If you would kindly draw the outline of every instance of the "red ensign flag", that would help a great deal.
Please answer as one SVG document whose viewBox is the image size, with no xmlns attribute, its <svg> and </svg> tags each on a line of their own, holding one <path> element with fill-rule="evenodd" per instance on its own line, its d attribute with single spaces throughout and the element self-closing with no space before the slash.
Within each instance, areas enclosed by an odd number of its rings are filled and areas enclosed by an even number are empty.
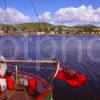
<svg viewBox="0 0 100 100">
<path fill-rule="evenodd" d="M 78 72 L 73 71 L 67 68 L 59 67 L 59 68 L 55 76 L 55 77 L 59 78 L 63 80 L 72 86 L 78 86 L 83 85 L 86 81 L 87 79 L 85 75 Z"/>
</svg>

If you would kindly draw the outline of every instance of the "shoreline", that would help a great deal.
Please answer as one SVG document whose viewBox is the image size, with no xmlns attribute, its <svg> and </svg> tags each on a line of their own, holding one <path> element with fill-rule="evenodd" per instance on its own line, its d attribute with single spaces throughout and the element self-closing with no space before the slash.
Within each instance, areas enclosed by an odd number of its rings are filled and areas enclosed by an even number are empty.
<svg viewBox="0 0 100 100">
<path fill-rule="evenodd" d="M 20 33 L 16 34 L 18 33 L 14 34 L 16 33 L 12 34 L 6 33 L 4 34 L 0 34 L 0 36 L 32 36 L 30 35 L 35 36 L 100 36 L 100 34 L 28 34 Z"/>
</svg>

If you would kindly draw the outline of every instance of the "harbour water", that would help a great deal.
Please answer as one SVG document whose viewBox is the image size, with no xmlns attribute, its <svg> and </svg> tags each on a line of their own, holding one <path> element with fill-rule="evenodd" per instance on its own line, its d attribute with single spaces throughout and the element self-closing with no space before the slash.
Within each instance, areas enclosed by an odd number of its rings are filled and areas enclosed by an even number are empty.
<svg viewBox="0 0 100 100">
<path fill-rule="evenodd" d="M 100 36 L 87 35 L 85 36 L 73 36 L 49 35 L 47 36 L 43 35 L 39 36 L 35 35 L 31 35 L 26 37 L 24 36 L 0 36 L 0 55 L 2 55 L 7 59 L 29 59 L 35 59 L 33 60 L 39 59 L 39 60 L 43 59 L 47 59 L 58 58 L 60 62 L 64 64 L 66 66 L 76 71 L 78 71 L 85 74 L 86 75 L 88 80 L 86 84 L 82 86 L 78 87 L 72 87 L 67 84 L 64 82 L 58 79 L 55 79 L 53 83 L 54 89 L 54 100 L 100 100 Z M 46 71 L 45 73 L 44 69 L 41 69 L 41 65 L 37 65 L 36 67 L 34 66 L 28 66 L 24 67 L 24 70 L 33 74 L 34 73 L 40 75 L 41 77 L 45 77 Z M 18 69 L 23 70 L 22 66 Z"/>
</svg>

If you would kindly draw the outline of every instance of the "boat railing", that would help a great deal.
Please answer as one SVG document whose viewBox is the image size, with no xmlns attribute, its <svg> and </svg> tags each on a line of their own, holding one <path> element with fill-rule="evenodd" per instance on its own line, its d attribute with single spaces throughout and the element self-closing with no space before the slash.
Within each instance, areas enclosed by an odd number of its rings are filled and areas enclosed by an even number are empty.
<svg viewBox="0 0 100 100">
<path fill-rule="evenodd" d="M 56 64 L 58 62 L 55 60 L 4 60 L 6 61 L 0 60 L 0 63 L 12 64 L 16 65 L 21 64 Z"/>
</svg>

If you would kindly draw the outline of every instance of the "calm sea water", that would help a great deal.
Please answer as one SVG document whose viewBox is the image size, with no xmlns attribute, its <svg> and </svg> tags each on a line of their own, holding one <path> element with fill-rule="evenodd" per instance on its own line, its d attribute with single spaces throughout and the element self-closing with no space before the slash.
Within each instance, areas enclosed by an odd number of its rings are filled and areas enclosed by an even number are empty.
<svg viewBox="0 0 100 100">
<path fill-rule="evenodd" d="M 58 58 L 61 63 L 74 70 L 83 73 L 87 76 L 88 80 L 86 84 L 82 86 L 73 88 L 64 82 L 58 79 L 55 79 L 53 84 L 54 88 L 54 100 L 100 100 L 100 36 L 92 36 L 88 35 L 84 36 L 61 36 L 57 35 L 53 36 L 54 35 L 44 36 L 43 35 L 41 36 L 32 35 L 27 37 L 21 36 L 0 36 L 0 55 L 2 55 L 7 59 L 29 59 L 35 59 L 33 60 L 40 59 L 47 59 Z M 37 65 L 35 68 L 35 65 L 31 65 L 33 66 L 21 66 L 20 65 L 19 70 L 23 70 L 29 72 L 33 74 L 34 73 L 41 76 L 42 77 L 46 77 L 46 74 L 49 74 L 43 69 L 40 68 L 45 66 L 47 65 Z"/>
</svg>

